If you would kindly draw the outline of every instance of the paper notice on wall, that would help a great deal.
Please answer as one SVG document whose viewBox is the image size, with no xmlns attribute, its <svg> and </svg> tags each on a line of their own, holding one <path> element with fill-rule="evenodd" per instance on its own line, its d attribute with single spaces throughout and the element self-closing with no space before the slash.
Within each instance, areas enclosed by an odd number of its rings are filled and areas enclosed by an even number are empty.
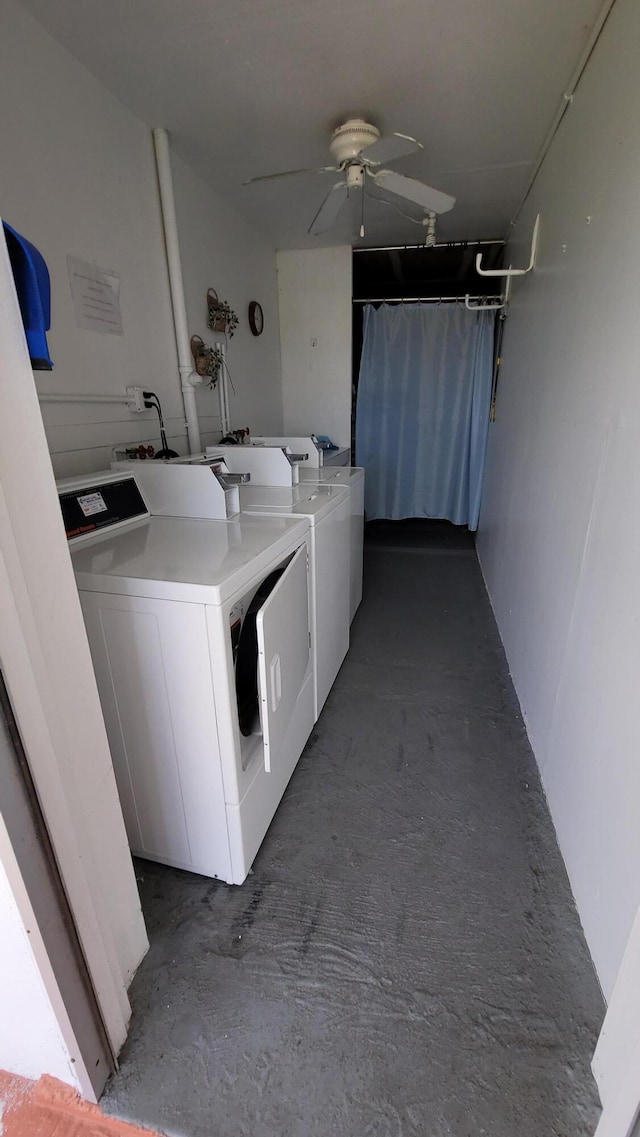
<svg viewBox="0 0 640 1137">
<path fill-rule="evenodd" d="M 120 279 L 118 274 L 71 256 L 66 256 L 77 327 L 104 333 L 123 335 L 123 328 L 120 301 Z"/>
</svg>

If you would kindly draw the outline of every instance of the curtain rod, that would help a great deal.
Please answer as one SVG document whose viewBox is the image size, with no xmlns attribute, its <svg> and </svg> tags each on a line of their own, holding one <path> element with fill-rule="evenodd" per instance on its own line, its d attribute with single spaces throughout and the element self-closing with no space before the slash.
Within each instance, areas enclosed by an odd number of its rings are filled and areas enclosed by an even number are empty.
<svg viewBox="0 0 640 1137">
<path fill-rule="evenodd" d="M 483 240 L 440 242 L 428 248 L 446 248 L 469 247 L 492 245 L 503 245 L 507 242 L 501 238 Z M 428 247 L 423 243 L 420 244 L 358 248 L 353 249 L 354 254 L 384 251 L 398 251 L 418 249 L 424 250 Z"/>
<path fill-rule="evenodd" d="M 357 304 L 373 304 L 392 303 L 396 304 L 409 303 L 439 303 L 449 301 L 453 301 L 464 303 L 465 299 L 465 295 L 457 296 L 419 297 L 401 297 L 373 298 L 353 298 L 352 303 Z M 485 295 L 469 295 L 466 299 L 473 300 L 499 300 L 501 296 L 497 294 Z"/>
</svg>

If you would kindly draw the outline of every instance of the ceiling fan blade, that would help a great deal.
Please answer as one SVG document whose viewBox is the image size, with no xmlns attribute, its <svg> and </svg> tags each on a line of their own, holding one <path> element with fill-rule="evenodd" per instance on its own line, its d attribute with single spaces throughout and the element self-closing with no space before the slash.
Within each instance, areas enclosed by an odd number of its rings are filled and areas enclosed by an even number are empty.
<svg viewBox="0 0 640 1137">
<path fill-rule="evenodd" d="M 423 149 L 423 145 L 411 137 L 400 133 L 392 133 L 377 140 L 360 152 L 367 160 L 377 164 L 394 160 Z"/>
<path fill-rule="evenodd" d="M 327 230 L 336 219 L 348 195 L 348 185 L 345 181 L 336 183 L 325 198 L 308 229 L 310 235 L 315 236 Z"/>
<path fill-rule="evenodd" d="M 241 184 L 247 185 L 259 182 L 294 176 L 323 173 L 328 172 L 338 172 L 339 167 L 333 166 L 328 166 L 319 168 L 306 168 L 298 169 L 254 177 L 244 180 Z"/>
<path fill-rule="evenodd" d="M 456 199 L 452 196 L 431 187 L 417 180 L 390 170 L 383 169 L 372 175 L 374 183 L 380 188 L 397 195 L 437 214 L 446 212 L 452 209 L 455 204 Z"/>
</svg>

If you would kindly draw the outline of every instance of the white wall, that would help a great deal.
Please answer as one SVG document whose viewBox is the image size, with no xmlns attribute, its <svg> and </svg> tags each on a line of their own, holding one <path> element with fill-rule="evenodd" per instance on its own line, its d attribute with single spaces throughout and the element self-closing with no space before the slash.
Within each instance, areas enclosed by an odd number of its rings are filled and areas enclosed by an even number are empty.
<svg viewBox="0 0 640 1137">
<path fill-rule="evenodd" d="M 640 665 L 640 526 L 638 522 L 638 486 L 640 482 L 640 359 L 638 203 L 640 199 L 640 73 L 636 64 L 640 32 L 640 7 L 635 0 L 618 0 L 534 187 L 515 234 L 515 246 L 506 260 L 525 261 L 534 216 L 541 212 L 541 244 L 535 271 L 515 287 L 505 333 L 496 422 L 491 428 L 478 550 L 586 935 L 605 995 L 611 992 L 640 899 L 640 771 L 637 712 Z"/>
<path fill-rule="evenodd" d="M 15 861 L 11 856 L 9 841 L 3 821 L 0 816 L 0 1008 L 0 1069 L 32 1079 L 49 1074 L 79 1089 L 86 1089 L 77 1076 L 76 1067 L 86 1076 L 81 1057 L 65 1029 L 69 1026 L 47 962 L 40 934 L 23 889 Z"/>
<path fill-rule="evenodd" d="M 173 153 L 172 163 L 187 312 L 191 334 L 197 334 L 209 345 L 225 338 L 207 329 L 206 295 L 208 288 L 213 288 L 221 300 L 226 299 L 239 317 L 239 325 L 227 346 L 227 362 L 230 375 L 229 396 L 233 428 L 250 427 L 253 433 L 279 433 L 282 428 L 282 408 L 276 267 L 275 251 L 253 230 L 183 162 Z M 199 388 L 197 398 L 203 444 L 219 440 L 219 393 Z M 264 332 L 255 338 L 248 325 L 248 307 L 251 300 L 260 302 L 264 315 Z"/>
<path fill-rule="evenodd" d="M 182 403 L 176 372 L 176 358 L 151 138 L 148 129 L 129 112 L 13 0 L 5 0 L 0 45 L 0 102 L 12 111 L 0 120 L 1 183 L 0 214 L 37 245 L 47 262 L 52 278 L 52 329 L 48 340 L 55 371 L 37 374 L 38 389 L 62 392 L 121 393 L 127 384 L 147 384 L 159 392 L 170 433 L 184 444 Z M 147 439 L 158 444 L 157 418 L 131 415 L 125 407 L 47 404 L 43 412 L 56 472 L 61 475 L 105 467 L 115 442 Z M 107 335 L 76 328 L 66 264 L 67 253 L 120 273 L 124 336 Z"/>
<path fill-rule="evenodd" d="M 323 249 L 280 251 L 277 256 L 280 314 L 284 426 L 286 434 L 303 435 L 311 432 L 328 435 L 337 444 L 349 447 L 351 443 L 352 348 L 352 249 L 348 246 Z"/>
<path fill-rule="evenodd" d="M 0 41 L 0 102 L 11 111 L 0 118 L 0 214 L 40 248 L 52 277 L 52 329 L 48 339 L 55 371 L 36 374 L 39 391 L 121 394 L 129 383 L 151 388 L 160 394 L 170 445 L 182 452 L 187 448 L 150 127 L 141 122 L 13 0 L 5 0 Z M 275 252 L 199 179 L 174 157 L 177 209 L 191 331 L 205 337 L 205 292 L 212 286 L 235 307 L 242 322 L 230 345 L 229 364 L 237 395 L 230 395 L 234 424 L 273 430 L 281 428 Z M 57 476 L 107 467 L 113 444 L 144 442 L 160 445 L 156 412 L 132 415 L 125 406 L 43 403 L 43 416 Z M 72 306 L 66 259 L 68 253 L 120 274 L 124 336 L 108 335 L 77 328 Z M 204 441 L 218 436 L 219 402 L 217 393 L 198 393 Z M 249 331 L 246 309 L 250 299 L 259 299 L 265 312 L 265 333 L 255 340 Z"/>
</svg>

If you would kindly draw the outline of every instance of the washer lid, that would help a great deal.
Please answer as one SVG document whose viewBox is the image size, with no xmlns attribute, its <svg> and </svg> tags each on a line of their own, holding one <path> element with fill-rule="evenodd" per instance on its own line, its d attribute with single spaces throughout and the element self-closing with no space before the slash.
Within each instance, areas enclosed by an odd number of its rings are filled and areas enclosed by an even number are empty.
<svg viewBox="0 0 640 1137">
<path fill-rule="evenodd" d="M 309 522 L 312 526 L 350 497 L 346 486 L 306 483 L 291 487 L 265 487 L 249 485 L 240 487 L 240 513 L 267 514 L 308 517 Z"/>
<path fill-rule="evenodd" d="M 251 586 L 253 580 L 300 545 L 308 531 L 308 521 L 284 517 L 238 517 L 228 521 L 220 521 L 157 517 L 148 518 L 110 535 L 106 533 L 71 552 L 79 590 L 84 590 L 203 603 L 220 604 L 237 590 Z"/>
</svg>

